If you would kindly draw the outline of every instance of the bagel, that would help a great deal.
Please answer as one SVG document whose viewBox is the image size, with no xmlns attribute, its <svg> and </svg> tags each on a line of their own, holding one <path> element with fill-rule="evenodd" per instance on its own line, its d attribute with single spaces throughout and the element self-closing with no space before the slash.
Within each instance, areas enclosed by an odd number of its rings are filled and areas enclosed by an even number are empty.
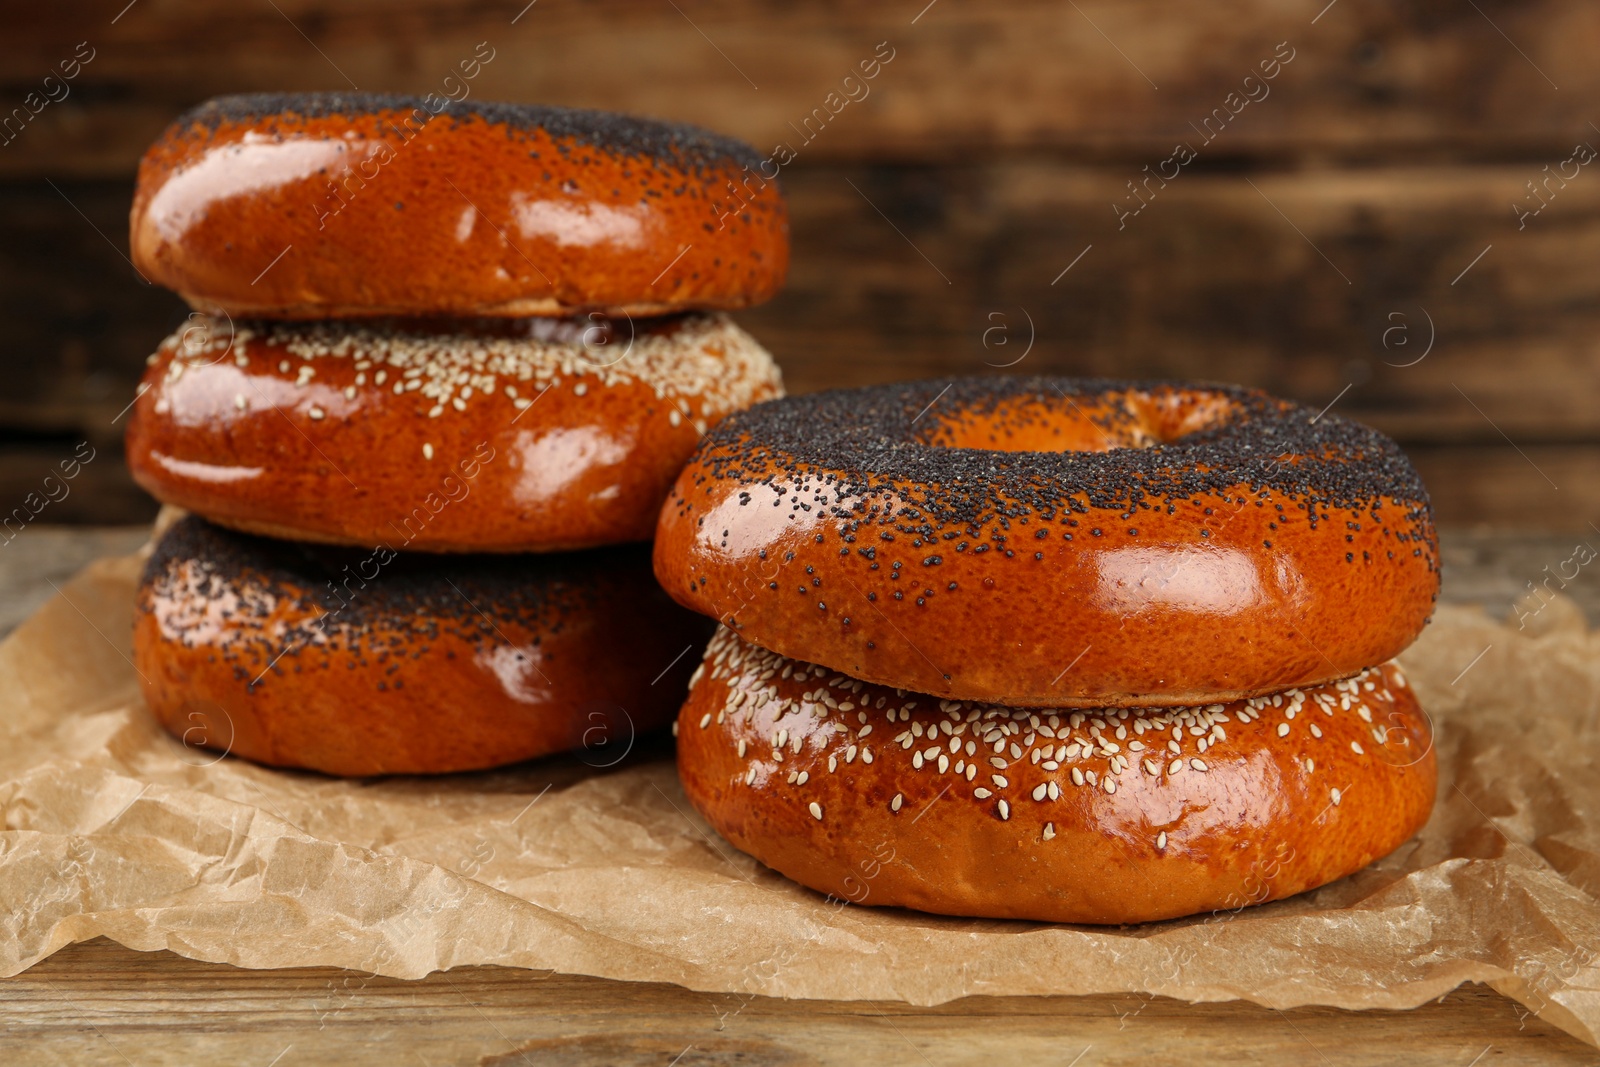
<svg viewBox="0 0 1600 1067">
<path fill-rule="evenodd" d="M 770 298 L 783 282 L 788 262 L 787 211 L 776 181 L 761 173 L 762 158 L 746 144 L 690 126 L 562 108 L 354 93 L 228 95 L 208 102 L 174 121 L 141 160 L 131 217 L 131 259 L 146 279 L 177 291 L 196 309 L 242 316 L 301 318 L 377 315 L 562 315 L 592 309 L 637 315 L 750 306 Z"/>
<path fill-rule="evenodd" d="M 281 542 L 226 531 L 190 515 L 172 525 L 154 546 L 137 595 L 132 658 L 148 705 L 167 730 L 187 741 L 271 765 L 355 776 L 473 770 L 578 748 L 609 766 L 642 734 L 671 722 L 695 658 L 684 654 L 704 641 L 710 626 L 674 605 L 649 580 L 647 553 L 637 546 L 561 556 L 481 557 L 401 556 L 390 550 L 343 550 Z"/>
<path fill-rule="evenodd" d="M 679 603 L 721 620 L 757 645 L 867 681 L 951 698 L 1030 707 L 1201 706 L 1331 681 L 1392 658 L 1415 638 L 1431 615 L 1440 577 L 1429 497 L 1395 442 L 1359 424 L 1234 386 L 987 376 L 816 393 L 762 404 L 721 422 L 698 447 L 662 510 L 655 549 L 655 574 Z"/>
<path fill-rule="evenodd" d="M 708 425 L 736 408 L 781 392 L 780 374 L 765 350 L 721 313 L 644 320 L 481 320 L 419 325 L 402 321 L 234 324 L 198 315 L 163 343 L 147 368 L 126 434 L 128 463 L 135 480 L 155 497 L 236 529 L 292 539 L 429 551 L 548 551 L 649 539 L 672 479 Z"/>
<path fill-rule="evenodd" d="M 847 901 L 954 915 L 1103 924 L 1153 921 L 1279 899 L 1335 880 L 1396 849 L 1427 821 L 1438 775 L 1429 724 L 1397 666 L 1388 663 L 1340 682 L 1227 704 L 1175 709 L 1023 709 L 943 700 L 860 682 L 762 649 L 721 627 L 693 679 L 676 727 L 680 777 L 690 803 L 732 844 L 796 882 Z"/>
</svg>

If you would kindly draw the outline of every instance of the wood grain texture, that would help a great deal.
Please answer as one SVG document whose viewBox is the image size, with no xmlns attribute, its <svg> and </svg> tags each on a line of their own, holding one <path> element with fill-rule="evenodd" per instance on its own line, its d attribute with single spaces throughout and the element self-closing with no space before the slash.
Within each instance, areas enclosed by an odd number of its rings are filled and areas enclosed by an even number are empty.
<svg viewBox="0 0 1600 1067">
<path fill-rule="evenodd" d="M 70 437 L 114 443 L 144 357 L 187 313 L 175 296 L 139 282 L 125 258 L 133 162 L 174 115 L 215 92 L 336 88 L 431 92 L 483 40 L 497 51 L 470 86 L 473 96 L 616 108 L 702 123 L 769 148 L 783 140 L 797 155 L 783 170 L 795 233 L 791 280 L 778 299 L 741 319 L 783 362 L 792 391 L 989 370 L 1219 379 L 1246 383 L 1373 423 L 1418 454 L 1444 521 L 1580 530 L 1600 517 L 1592 463 L 1600 429 L 1600 176 L 1570 162 L 1577 142 L 1600 144 L 1587 104 L 1600 90 L 1590 42 L 1600 38 L 1600 10 L 1579 0 L 1225 1 L 1201 6 L 1165 0 L 1003 0 L 871 5 L 842 0 L 795 6 L 750 0 L 469 3 L 465 0 L 282 0 L 275 7 L 190 0 L 113 10 L 73 0 L 17 11 L 0 42 L 0 121 L 84 40 L 94 52 L 61 102 L 47 105 L 0 147 L 0 364 L 0 491 L 13 467 L 33 477 L 24 451 Z M 1285 40 L 1295 58 L 1218 132 L 1204 123 Z M 860 99 L 831 114 L 826 98 L 885 40 L 895 52 Z M 141 518 L 148 507 L 125 480 L 101 495 L 100 522 Z M 1198 154 L 1174 179 L 1153 178 L 1181 140 Z"/>
<path fill-rule="evenodd" d="M 15 71 L 8 96 L 20 98 L 84 39 L 96 51 L 63 103 L 45 108 L 0 159 L 0 174 L 126 174 L 142 150 L 179 109 L 222 91 L 316 89 L 431 91 L 482 40 L 500 51 L 472 88 L 480 96 L 622 110 L 702 123 L 768 148 L 801 123 L 882 40 L 897 53 L 860 103 L 848 106 L 803 153 L 813 159 L 963 159 L 982 151 L 1051 148 L 1089 156 L 1142 156 L 1187 133 L 1285 41 L 1295 57 L 1229 136 L 1232 156 L 1371 158 L 1396 153 L 1493 157 L 1565 146 L 1584 133 L 1600 77 L 1588 45 L 1600 31 L 1600 11 L 1577 0 L 1455 2 L 1346 0 L 1317 17 L 1323 5 L 1302 0 L 1229 0 L 1200 6 L 1167 0 L 1084 0 L 1075 8 L 1044 0 L 944 0 L 925 12 L 921 2 L 872 5 L 841 0 L 801 5 L 735 0 L 666 5 L 640 0 L 538 4 L 515 20 L 525 1 L 416 0 L 398 5 L 366 0 L 334 6 L 318 0 L 242 6 L 190 0 L 134 9 L 111 25 L 114 10 L 77 0 L 19 10 L 0 44 L 0 69 Z"/>
<path fill-rule="evenodd" d="M 254 971 L 192 961 L 164 952 L 138 953 L 100 939 L 65 949 L 26 973 L 0 983 L 0 1053 L 12 1064 L 236 1063 L 290 1067 L 299 1064 L 643 1065 L 785 1067 L 873 1062 L 913 1064 L 1020 1062 L 1095 1065 L 1147 1063 L 1322 1064 L 1334 1067 L 1403 1063 L 1441 1067 L 1508 1062 L 1592 1064 L 1595 1052 L 1514 1003 L 1478 986 L 1466 986 L 1412 1012 L 1354 1012 L 1317 1008 L 1277 1011 L 1239 1002 L 1199 1005 L 1146 996 L 967 998 L 927 1010 L 889 1002 L 794 1001 L 699 993 L 677 987 L 486 967 L 464 968 L 409 982 L 329 969 Z"/>
<path fill-rule="evenodd" d="M 1016 372 L 1131 376 L 1199 376 L 1244 382 L 1321 407 L 1354 382 L 1336 409 L 1410 442 L 1500 439 L 1471 401 L 1520 442 L 1588 437 L 1599 427 L 1595 296 L 1600 292 L 1600 210 L 1600 176 L 1582 174 L 1520 232 L 1509 203 L 1539 168 L 1438 166 L 1264 172 L 1186 171 L 1120 224 L 1112 204 L 1139 207 L 1124 185 L 1139 169 L 1014 161 L 945 168 L 816 168 L 789 178 L 796 246 L 789 285 L 777 300 L 740 318 L 774 350 L 795 392 L 941 373 L 982 373 L 1011 364 Z"/>
</svg>

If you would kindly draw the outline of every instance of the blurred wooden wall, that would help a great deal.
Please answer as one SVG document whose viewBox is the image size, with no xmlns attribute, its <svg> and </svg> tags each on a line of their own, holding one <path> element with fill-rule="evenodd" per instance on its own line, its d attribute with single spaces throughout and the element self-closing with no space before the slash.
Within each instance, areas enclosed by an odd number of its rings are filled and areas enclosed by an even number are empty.
<svg viewBox="0 0 1600 1067">
<path fill-rule="evenodd" d="M 779 356 L 794 391 L 946 373 L 1019 372 L 1198 377 L 1245 382 L 1368 421 L 1403 441 L 1424 473 L 1445 523 L 1587 529 L 1600 513 L 1600 168 L 1573 161 L 1577 145 L 1600 145 L 1600 5 L 1580 0 L 1120 0 L 906 0 L 799 4 L 753 0 L 349 1 L 109 0 L 32 6 L 9 13 L 0 40 L 0 106 L 15 107 L 84 42 L 94 51 L 69 88 L 0 149 L 0 361 L 0 500 L 19 498 L 81 436 L 114 456 L 122 411 L 149 349 L 184 313 L 175 297 L 141 284 L 125 260 L 130 178 L 141 150 L 179 110 L 223 91 L 334 89 L 430 92 L 483 40 L 496 52 L 472 86 L 475 96 L 618 109 L 695 122 L 798 154 L 782 174 L 792 205 L 795 261 L 785 294 L 741 318 Z M 149 513 L 115 458 L 100 461 L 50 518 L 114 521 Z M 808 142 L 798 128 L 884 41 L 895 58 Z M 1199 153 L 1175 178 L 1129 191 L 1182 143 Z M 1261 62 L 1293 54 L 1263 83 Z"/>
</svg>

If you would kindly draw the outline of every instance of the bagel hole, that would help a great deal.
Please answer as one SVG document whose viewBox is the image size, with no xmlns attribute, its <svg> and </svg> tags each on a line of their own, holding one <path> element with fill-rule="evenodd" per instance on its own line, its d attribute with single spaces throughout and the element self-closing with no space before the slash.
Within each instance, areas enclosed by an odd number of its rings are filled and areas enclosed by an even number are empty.
<svg viewBox="0 0 1600 1067">
<path fill-rule="evenodd" d="M 922 443 L 934 447 L 1011 452 L 1104 452 L 1125 448 L 1148 448 L 1172 443 L 1191 435 L 1218 428 L 1232 420 L 1236 402 L 1224 394 L 1165 389 L 1148 391 L 1141 390 L 1069 397 L 1040 397 L 1000 400 L 987 410 L 939 413 L 938 419 L 929 418 L 918 436 Z"/>
</svg>

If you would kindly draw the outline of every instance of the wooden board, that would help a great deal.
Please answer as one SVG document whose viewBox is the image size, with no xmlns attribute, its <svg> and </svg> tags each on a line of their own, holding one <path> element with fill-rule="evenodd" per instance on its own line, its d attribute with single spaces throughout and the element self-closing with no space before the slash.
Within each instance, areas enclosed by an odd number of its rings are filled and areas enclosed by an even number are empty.
<svg viewBox="0 0 1600 1067">
<path fill-rule="evenodd" d="M 0 371 L 0 492 L 26 493 L 44 456 L 81 438 L 114 450 L 121 416 L 151 346 L 185 318 L 182 302 L 137 280 L 125 258 L 132 167 L 146 143 L 181 109 L 220 91 L 334 88 L 434 91 L 480 40 L 497 50 L 470 85 L 474 95 L 626 109 L 705 123 L 768 147 L 781 139 L 798 147 L 782 176 L 792 200 L 795 253 L 791 283 L 776 301 L 741 317 L 783 362 L 793 392 L 941 374 L 1016 372 L 1204 378 L 1243 382 L 1376 424 L 1418 455 L 1444 521 L 1579 530 L 1600 518 L 1594 466 L 1600 427 L 1600 175 L 1570 162 L 1579 140 L 1599 145 L 1600 67 L 1588 52 L 1600 33 L 1600 7 L 1578 1 L 1221 0 L 1204 6 L 1163 0 L 943 0 L 871 5 L 839 0 L 797 6 L 746 0 L 469 3 L 465 0 L 292 0 L 244 6 L 201 0 L 102 5 L 75 0 L 20 10 L 0 38 L 0 90 L 19 102 L 84 41 L 93 53 L 61 102 L 48 105 L 0 148 Z M 101 469 L 87 520 L 144 518 L 149 505 L 110 462 Z M 858 99 L 832 114 L 826 98 L 886 40 L 893 56 Z M 1291 53 L 1261 98 L 1231 113 L 1263 59 Z M 1180 141 L 1197 153 L 1183 168 L 1167 162 Z"/>
<path fill-rule="evenodd" d="M 1600 176 L 1582 175 L 1521 231 L 1508 206 L 1530 172 L 1521 167 L 1397 167 L 1257 173 L 1188 172 L 1154 192 L 1140 214 L 1119 221 L 1112 204 L 1138 205 L 1125 191 L 1132 169 L 1016 161 L 959 168 L 826 168 L 797 173 L 787 184 L 796 219 L 794 267 L 783 295 L 743 318 L 774 349 L 796 391 L 935 373 L 981 373 L 1009 363 L 1015 372 L 1208 377 L 1252 384 L 1321 407 L 1354 382 L 1336 410 L 1370 422 L 1408 443 L 1500 439 L 1483 414 L 1520 442 L 1591 439 L 1600 431 L 1600 378 L 1592 374 L 1600 342 Z"/>
<path fill-rule="evenodd" d="M 1600 90 L 1591 44 L 1600 34 L 1600 10 L 1579 0 L 1384 3 L 1363 0 L 1229 0 L 1209 3 L 1030 0 L 785 4 L 739 0 L 671 4 L 634 0 L 595 3 L 446 0 L 328 4 L 319 0 L 237 5 L 198 0 L 138 4 L 112 21 L 123 5 L 74 1 L 19 9 L 0 42 L 9 100 L 21 98 L 84 40 L 95 53 L 63 102 L 46 107 L 0 156 L 2 174 L 126 175 L 145 146 L 177 111 L 211 95 L 232 91 L 343 89 L 431 92 L 483 40 L 497 51 L 470 88 L 479 96 L 626 110 L 703 123 L 770 149 L 886 40 L 896 55 L 859 102 L 845 106 L 801 152 L 808 162 L 845 159 L 964 160 L 986 151 L 1053 149 L 1085 157 L 1140 158 L 1168 150 L 1279 50 L 1293 59 L 1231 126 L 1220 150 L 1229 157 L 1391 159 L 1397 154 L 1482 158 L 1549 153 L 1591 135 L 1589 104 Z"/>
<path fill-rule="evenodd" d="M 1518 446 L 1502 441 L 1470 446 L 1412 446 L 1408 451 L 1433 499 L 1440 524 L 1459 527 L 1471 526 L 1532 531 L 1562 531 L 1600 544 L 1600 445 Z"/>
<path fill-rule="evenodd" d="M 1319 1064 L 1329 1067 L 1401 1063 L 1445 1067 L 1502 1063 L 1593 1064 L 1596 1051 L 1484 987 L 1466 986 L 1412 1012 L 1347 1012 L 1317 1007 L 1278 1011 L 1238 1002 L 1195 1006 L 1156 996 L 968 998 L 927 1010 L 889 1002 L 791 1001 L 699 993 L 676 987 L 482 967 L 464 968 L 409 982 L 329 969 L 253 971 L 191 961 L 165 952 L 139 953 L 99 940 L 66 949 L 26 973 L 0 983 L 0 1055 L 13 1064 L 111 1065 L 206 1062 L 285 1067 L 301 1064 L 420 1064 L 798 1067 L 802 1065 L 1048 1063 L 1071 1067 L 1150 1063 Z"/>
</svg>

